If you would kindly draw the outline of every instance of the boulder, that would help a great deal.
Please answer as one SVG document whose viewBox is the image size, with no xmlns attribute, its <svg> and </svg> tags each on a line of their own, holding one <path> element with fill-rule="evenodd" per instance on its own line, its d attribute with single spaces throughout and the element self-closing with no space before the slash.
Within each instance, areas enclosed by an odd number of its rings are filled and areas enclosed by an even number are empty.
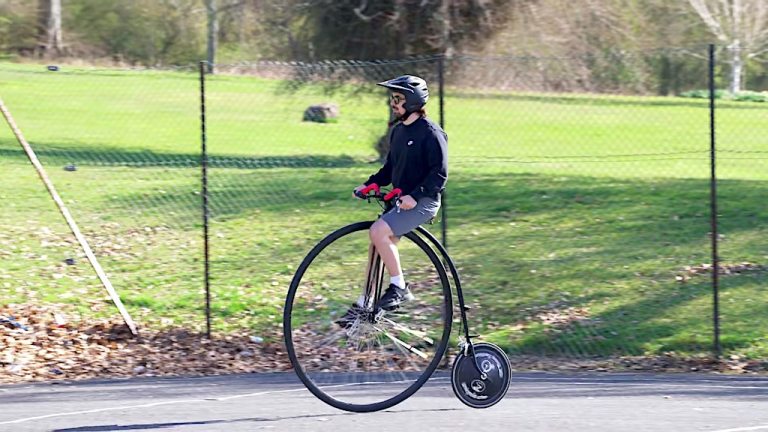
<svg viewBox="0 0 768 432">
<path fill-rule="evenodd" d="M 336 121 L 339 115 L 339 109 L 338 105 L 331 103 L 321 103 L 323 104 L 313 105 L 309 107 L 304 111 L 303 118 L 304 121 L 310 121 L 324 123 Z"/>
</svg>

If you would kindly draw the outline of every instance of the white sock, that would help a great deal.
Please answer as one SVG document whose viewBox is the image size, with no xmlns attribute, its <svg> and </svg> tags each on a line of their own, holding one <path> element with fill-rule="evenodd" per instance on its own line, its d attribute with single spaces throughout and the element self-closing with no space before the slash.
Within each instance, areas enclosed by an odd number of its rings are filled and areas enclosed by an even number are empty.
<svg viewBox="0 0 768 432">
<path fill-rule="evenodd" d="M 390 283 L 395 285 L 402 289 L 405 289 L 405 281 L 403 275 L 401 274 L 402 275 L 392 276 L 390 279 Z"/>
<path fill-rule="evenodd" d="M 365 297 L 362 295 L 360 295 L 356 303 L 359 307 L 364 308 L 365 306 Z"/>
</svg>

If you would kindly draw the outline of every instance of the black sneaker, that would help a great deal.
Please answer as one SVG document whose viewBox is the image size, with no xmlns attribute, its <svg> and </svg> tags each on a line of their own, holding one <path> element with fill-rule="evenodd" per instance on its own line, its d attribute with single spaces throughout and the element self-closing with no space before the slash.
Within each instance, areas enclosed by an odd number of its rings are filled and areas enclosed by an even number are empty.
<svg viewBox="0 0 768 432">
<path fill-rule="evenodd" d="M 338 325 L 343 329 L 347 329 L 351 327 L 354 322 L 364 313 L 364 309 L 356 304 L 354 304 L 346 311 L 347 312 L 334 322 Z"/>
<path fill-rule="evenodd" d="M 403 289 L 394 284 L 390 284 L 390 285 L 377 303 L 375 307 L 388 311 L 397 310 L 401 304 L 407 301 L 410 301 L 415 299 L 414 295 L 410 291 L 408 285 Z"/>
</svg>

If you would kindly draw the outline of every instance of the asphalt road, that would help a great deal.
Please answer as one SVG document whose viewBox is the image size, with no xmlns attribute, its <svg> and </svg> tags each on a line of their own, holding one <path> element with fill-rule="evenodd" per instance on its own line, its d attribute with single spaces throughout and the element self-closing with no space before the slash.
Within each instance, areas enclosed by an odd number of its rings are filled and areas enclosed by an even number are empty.
<svg viewBox="0 0 768 432">
<path fill-rule="evenodd" d="M 292 374 L 254 374 L 191 378 L 155 378 L 0 386 L 0 431 L 314 431 L 388 430 L 400 432 L 459 431 L 710 431 L 715 432 L 768 431 L 768 377 L 692 374 L 534 373 L 515 373 L 507 397 L 496 406 L 482 410 L 466 407 L 453 395 L 448 376 L 443 374 L 434 377 L 410 399 L 388 410 L 365 414 L 347 413 L 328 406 L 311 395 Z"/>
</svg>

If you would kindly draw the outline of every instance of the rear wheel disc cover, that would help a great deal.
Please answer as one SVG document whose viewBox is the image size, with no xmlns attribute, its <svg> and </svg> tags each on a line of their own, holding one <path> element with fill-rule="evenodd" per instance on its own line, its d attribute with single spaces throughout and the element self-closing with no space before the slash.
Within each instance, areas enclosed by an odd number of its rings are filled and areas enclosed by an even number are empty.
<svg viewBox="0 0 768 432">
<path fill-rule="evenodd" d="M 473 343 L 477 364 L 483 372 L 477 371 L 471 349 L 468 357 L 461 353 L 455 359 L 452 371 L 452 385 L 455 395 L 465 404 L 474 408 L 486 408 L 494 405 L 504 398 L 511 381 L 511 367 L 507 356 L 498 346 L 488 343 Z"/>
</svg>

